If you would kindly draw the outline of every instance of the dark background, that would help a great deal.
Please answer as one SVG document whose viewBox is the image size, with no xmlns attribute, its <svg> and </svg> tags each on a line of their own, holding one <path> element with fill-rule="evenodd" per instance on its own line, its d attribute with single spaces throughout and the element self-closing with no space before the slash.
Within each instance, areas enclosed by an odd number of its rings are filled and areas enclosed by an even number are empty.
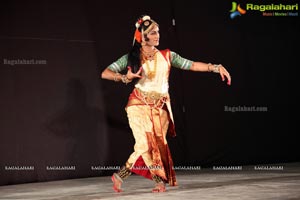
<svg viewBox="0 0 300 200">
<path fill-rule="evenodd" d="M 133 86 L 99 79 L 102 70 L 130 49 L 132 42 L 136 19 L 142 14 L 148 14 L 160 24 L 161 40 L 159 49 L 168 48 L 191 60 L 223 64 L 232 75 L 232 85 L 228 86 L 222 81 L 218 74 L 183 71 L 173 68 L 170 77 L 170 91 L 175 118 L 177 138 L 169 138 L 169 143 L 176 166 L 191 165 L 206 167 L 217 165 L 245 165 L 271 163 L 283 163 L 300 161 L 298 145 L 296 138 L 297 130 L 296 97 L 297 87 L 296 77 L 299 64 L 298 42 L 299 34 L 298 17 L 263 17 L 260 12 L 249 12 L 234 19 L 230 19 L 231 1 L 193 1 L 189 0 L 149 1 L 56 1 L 1 1 L 0 10 L 0 185 L 74 178 L 109 175 L 112 171 L 102 170 L 91 170 L 91 166 L 119 166 L 125 163 L 128 157 L 133 150 L 134 140 L 129 128 L 124 108 L 129 94 Z M 225 112 L 225 106 L 253 106 L 266 107 L 268 112 Z M 46 64 L 28 64 L 8 65 L 4 60 L 45 60 Z M 75 166 L 77 170 L 47 171 L 46 166 Z M 5 166 L 34 166 L 34 171 L 6 170 Z M 176 19 L 176 26 L 172 25 L 172 19 Z M 290 1 L 281 1 L 285 4 L 296 2 Z M 249 2 L 241 3 L 242 7 Z"/>
</svg>

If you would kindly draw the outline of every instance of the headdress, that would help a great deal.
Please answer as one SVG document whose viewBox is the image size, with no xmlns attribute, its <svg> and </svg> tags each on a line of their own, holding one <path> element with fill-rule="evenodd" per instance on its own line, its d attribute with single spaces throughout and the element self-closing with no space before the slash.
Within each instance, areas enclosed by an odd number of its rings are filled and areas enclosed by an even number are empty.
<svg viewBox="0 0 300 200">
<path fill-rule="evenodd" d="M 135 41 L 139 42 L 137 43 L 141 43 L 143 38 L 143 35 L 148 33 L 152 28 L 154 25 L 158 25 L 155 21 L 150 18 L 151 17 L 147 15 L 143 15 L 143 16 L 139 18 L 135 24 L 136 29 L 134 35 L 133 44 L 133 46 Z"/>
</svg>

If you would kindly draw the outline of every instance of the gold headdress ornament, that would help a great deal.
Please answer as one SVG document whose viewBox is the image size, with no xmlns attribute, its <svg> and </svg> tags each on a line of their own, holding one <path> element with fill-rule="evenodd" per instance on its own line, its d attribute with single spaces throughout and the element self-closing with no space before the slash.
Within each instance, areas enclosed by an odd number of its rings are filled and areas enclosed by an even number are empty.
<svg viewBox="0 0 300 200">
<path fill-rule="evenodd" d="M 155 21 L 150 18 L 150 16 L 146 15 L 140 18 L 139 18 L 135 25 L 136 27 L 135 34 L 134 32 L 133 46 L 135 41 L 135 40 L 139 43 L 141 43 L 143 39 L 144 35 L 145 34 L 146 34 L 151 30 L 154 25 L 158 25 Z"/>
</svg>

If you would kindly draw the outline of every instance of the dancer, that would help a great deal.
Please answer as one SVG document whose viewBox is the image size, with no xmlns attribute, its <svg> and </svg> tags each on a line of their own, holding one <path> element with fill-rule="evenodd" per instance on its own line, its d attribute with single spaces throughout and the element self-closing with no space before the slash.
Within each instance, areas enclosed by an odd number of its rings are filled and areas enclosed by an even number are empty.
<svg viewBox="0 0 300 200">
<path fill-rule="evenodd" d="M 111 178 L 113 182 L 113 188 L 117 193 L 122 191 L 121 186 L 123 182 L 132 172 L 141 175 L 154 181 L 155 185 L 151 192 L 166 192 L 166 184 L 173 186 L 177 185 L 175 173 L 171 153 L 166 138 L 167 134 L 174 136 L 176 135 L 170 101 L 169 91 L 169 73 L 172 66 L 184 70 L 188 70 L 202 72 L 210 72 L 219 73 L 223 81 L 227 80 L 227 84 L 231 85 L 231 77 L 227 70 L 220 64 L 215 64 L 191 61 L 168 49 L 160 50 L 156 48 L 159 44 L 160 35 L 159 30 L 159 25 L 147 15 L 143 15 L 137 20 L 132 47 L 130 51 L 111 64 L 102 72 L 101 78 L 110 80 L 127 84 L 134 81 L 134 88 L 129 97 L 126 109 L 129 124 L 135 140 L 134 151 L 129 157 L 127 161 Z M 120 73 L 127 69 L 127 74 Z"/>
</svg>

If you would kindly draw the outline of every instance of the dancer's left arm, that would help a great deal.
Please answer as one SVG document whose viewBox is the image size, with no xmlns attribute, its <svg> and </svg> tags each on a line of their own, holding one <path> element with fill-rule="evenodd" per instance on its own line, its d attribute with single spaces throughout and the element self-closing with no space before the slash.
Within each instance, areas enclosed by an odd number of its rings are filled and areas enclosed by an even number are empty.
<svg viewBox="0 0 300 200">
<path fill-rule="evenodd" d="M 227 80 L 227 84 L 230 85 L 231 85 L 231 77 L 229 73 L 223 65 L 219 64 L 218 65 L 209 63 L 199 62 L 193 62 L 191 67 L 190 68 L 191 71 L 208 72 L 212 72 L 219 73 L 222 79 L 222 81 L 225 81 L 225 77 Z"/>
</svg>

